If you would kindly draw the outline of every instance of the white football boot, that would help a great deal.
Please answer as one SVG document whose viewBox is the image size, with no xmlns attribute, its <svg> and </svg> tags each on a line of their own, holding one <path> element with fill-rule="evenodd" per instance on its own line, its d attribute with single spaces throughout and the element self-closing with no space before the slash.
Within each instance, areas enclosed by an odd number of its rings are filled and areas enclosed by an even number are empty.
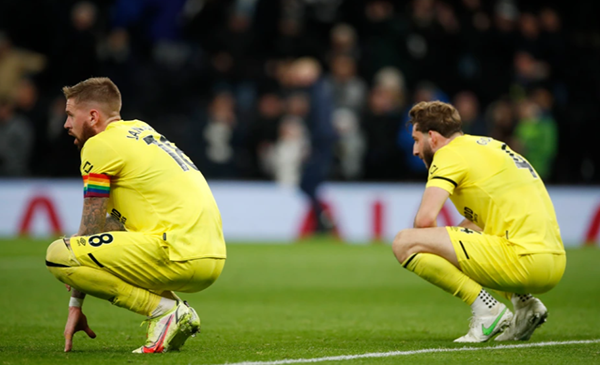
<svg viewBox="0 0 600 365">
<path fill-rule="evenodd" d="M 170 351 L 176 351 L 180 349 L 188 338 L 198 332 L 200 327 L 200 320 L 194 309 L 182 301 L 178 301 L 177 305 L 165 315 L 156 318 L 145 320 L 148 324 L 147 339 L 145 345 L 133 351 L 133 353 L 162 353 Z"/>
<path fill-rule="evenodd" d="M 201 322 L 201 321 L 195 309 L 190 306 L 187 301 L 184 301 L 184 303 L 189 309 L 192 313 L 192 318 L 191 316 L 190 323 L 192 328 L 192 332 L 191 336 L 195 338 L 196 334 L 200 332 Z"/>
<path fill-rule="evenodd" d="M 547 308 L 544 305 L 540 300 L 531 296 L 524 300 L 519 300 L 514 303 L 515 314 L 509 327 L 494 340 L 499 341 L 526 341 L 530 339 L 534 331 L 546 321 L 548 314 Z"/>
<path fill-rule="evenodd" d="M 461 343 L 478 343 L 487 341 L 510 325 L 513 314 L 504 304 L 498 303 L 492 310 L 492 314 L 488 316 L 477 316 L 473 315 L 471 319 L 469 332 L 465 336 L 455 339 L 454 342 Z"/>
</svg>

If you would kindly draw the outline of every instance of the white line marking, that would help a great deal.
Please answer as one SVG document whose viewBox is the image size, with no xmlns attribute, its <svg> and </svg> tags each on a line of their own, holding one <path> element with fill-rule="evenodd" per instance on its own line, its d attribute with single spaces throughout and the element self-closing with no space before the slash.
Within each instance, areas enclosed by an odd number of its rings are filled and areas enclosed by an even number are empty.
<svg viewBox="0 0 600 365">
<path fill-rule="evenodd" d="M 502 345 L 487 347 L 472 347 L 450 348 L 435 348 L 407 351 L 398 351 L 374 353 L 370 353 L 355 355 L 347 355 L 302 359 L 291 359 L 268 361 L 249 362 L 227 363 L 221 365 L 276 365 L 306 363 L 314 363 L 328 361 L 337 361 L 370 358 L 380 358 L 398 356 L 403 356 L 427 353 L 454 352 L 469 351 L 494 350 L 500 350 L 522 348 L 542 347 L 551 346 L 579 344 L 587 344 L 600 343 L 600 339 L 592 340 L 564 341 L 543 342 L 524 344 L 506 345 Z"/>
</svg>

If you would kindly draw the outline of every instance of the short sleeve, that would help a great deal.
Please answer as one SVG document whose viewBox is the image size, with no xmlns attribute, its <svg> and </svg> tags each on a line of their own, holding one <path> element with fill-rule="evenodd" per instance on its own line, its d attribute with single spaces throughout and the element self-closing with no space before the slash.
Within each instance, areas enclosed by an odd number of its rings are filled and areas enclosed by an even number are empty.
<svg viewBox="0 0 600 365">
<path fill-rule="evenodd" d="M 466 173 L 466 166 L 462 157 L 457 152 L 452 149 L 446 148 L 442 148 L 435 153 L 433 161 L 429 171 L 428 181 L 426 187 L 434 186 L 444 189 L 451 195 L 452 195 L 456 187 L 460 185 L 463 181 Z"/>
<path fill-rule="evenodd" d="M 81 161 L 80 171 L 83 179 L 84 187 L 84 197 L 109 197 L 110 193 L 110 185 L 111 177 L 117 176 L 121 169 L 123 162 L 122 158 L 117 154 L 115 150 L 104 141 L 97 138 L 90 138 L 85 144 L 81 154 Z"/>
</svg>

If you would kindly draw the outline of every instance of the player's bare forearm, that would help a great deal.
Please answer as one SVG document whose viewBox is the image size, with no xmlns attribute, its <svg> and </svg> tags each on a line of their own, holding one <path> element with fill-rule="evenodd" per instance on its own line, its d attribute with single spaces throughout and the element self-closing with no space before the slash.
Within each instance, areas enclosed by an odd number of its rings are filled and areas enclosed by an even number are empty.
<svg viewBox="0 0 600 365">
<path fill-rule="evenodd" d="M 92 197 L 90 198 L 84 198 L 84 202 L 81 223 L 77 235 L 89 235 L 105 231 L 107 203 L 107 198 L 102 198 Z"/>
<path fill-rule="evenodd" d="M 123 224 L 118 220 L 112 216 L 107 216 L 104 228 L 104 232 L 117 231 L 126 231 L 126 230 Z"/>
<path fill-rule="evenodd" d="M 437 222 L 436 217 L 423 218 L 422 216 L 417 215 L 414 220 L 413 225 L 414 228 L 432 228 L 437 227 Z"/>
<path fill-rule="evenodd" d="M 459 225 L 459 227 L 467 228 L 472 230 L 475 231 L 482 231 L 482 229 L 474 223 L 471 221 L 467 219 L 464 219 Z"/>
<path fill-rule="evenodd" d="M 437 217 L 449 195 L 447 191 L 438 187 L 430 187 L 426 188 L 422 198 L 421 204 L 417 213 L 413 224 L 414 228 L 428 228 L 437 227 Z"/>
</svg>

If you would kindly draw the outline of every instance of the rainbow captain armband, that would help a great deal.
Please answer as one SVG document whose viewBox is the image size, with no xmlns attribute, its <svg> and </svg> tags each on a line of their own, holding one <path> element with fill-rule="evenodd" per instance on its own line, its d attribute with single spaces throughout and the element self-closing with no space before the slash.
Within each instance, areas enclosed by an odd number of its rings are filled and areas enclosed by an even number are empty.
<svg viewBox="0 0 600 365">
<path fill-rule="evenodd" d="M 92 173 L 83 176 L 84 188 L 84 198 L 96 197 L 107 198 L 109 197 L 110 189 L 110 176 L 103 174 L 97 174 Z"/>
</svg>

